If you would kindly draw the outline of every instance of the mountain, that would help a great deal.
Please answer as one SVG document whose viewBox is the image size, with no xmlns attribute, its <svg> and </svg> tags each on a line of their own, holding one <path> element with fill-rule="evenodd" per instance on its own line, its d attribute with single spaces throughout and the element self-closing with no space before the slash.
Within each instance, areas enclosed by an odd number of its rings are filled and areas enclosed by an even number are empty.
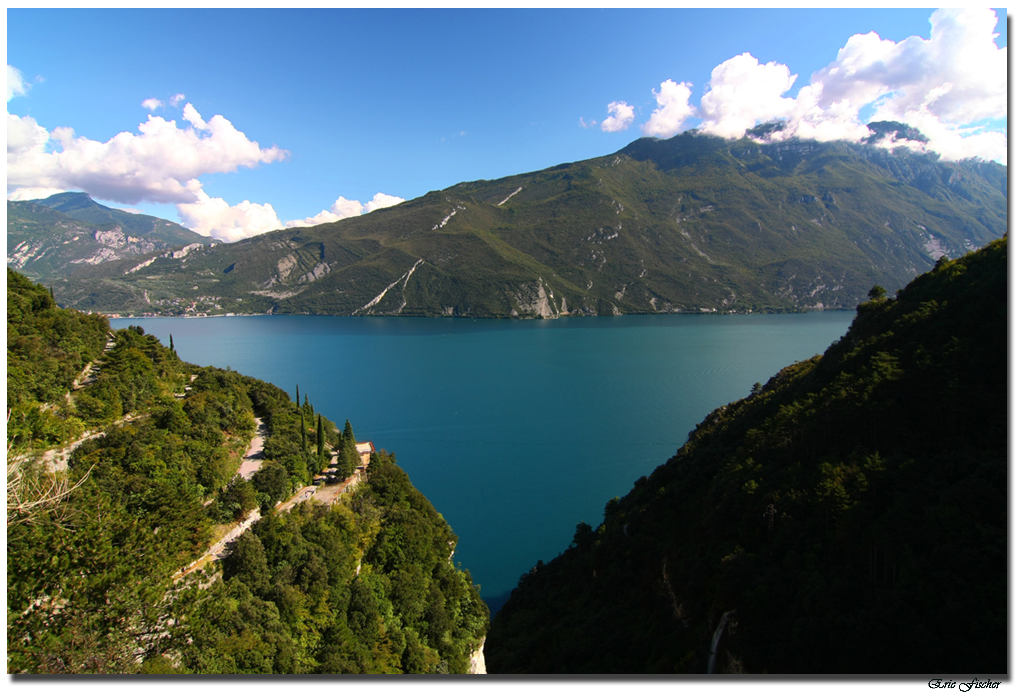
<svg viewBox="0 0 1015 692">
<path fill-rule="evenodd" d="M 437 315 L 511 317 L 669 312 L 787 310 L 855 307 L 874 283 L 895 291 L 943 255 L 958 256 L 1001 236 L 1007 227 L 1007 167 L 975 160 L 949 163 L 899 147 L 891 151 L 868 144 L 760 141 L 762 130 L 737 142 L 690 132 L 666 140 L 640 139 L 612 155 L 492 181 L 465 182 L 371 214 L 314 227 L 279 230 L 232 244 L 197 249 L 185 256 L 147 256 L 144 262 L 122 260 L 91 267 L 54 287 L 61 303 L 85 309 L 162 314 L 193 312 Z M 889 122 L 876 132 L 897 141 L 920 136 Z"/>
<path fill-rule="evenodd" d="M 53 195 L 36 203 L 50 208 L 79 220 L 100 226 L 107 225 L 118 225 L 127 234 L 147 237 L 164 243 L 168 246 L 180 246 L 195 243 L 210 244 L 213 239 L 198 234 L 176 223 L 152 216 L 115 209 L 96 203 L 88 194 L 80 192 L 66 192 Z"/>
<path fill-rule="evenodd" d="M 192 232 L 178 224 L 151 216 L 131 213 L 97 204 L 85 193 L 67 192 L 40 200 L 7 202 L 8 266 L 47 283 L 75 275 L 82 268 L 120 259 L 139 256 L 197 243 L 208 245 L 211 239 Z"/>
<path fill-rule="evenodd" d="M 492 623 L 485 651 L 490 673 L 694 673 L 717 672 L 834 674 L 1005 673 L 1008 669 L 1007 237 L 955 261 L 942 260 L 890 299 L 873 289 L 871 300 L 861 304 L 849 332 L 820 356 L 790 365 L 746 398 L 716 409 L 700 423 L 674 457 L 635 484 L 628 496 L 607 502 L 601 526 L 579 524 L 570 547 L 548 564 L 538 563 L 519 583 Z"/>
<path fill-rule="evenodd" d="M 60 309 L 46 289 L 7 269 L 8 396 L 7 455 L 7 673 L 203 673 L 463 673 L 480 666 L 489 613 L 468 573 L 452 562 L 458 537 L 386 450 L 372 453 L 362 470 L 328 470 L 345 485 L 324 484 L 321 472 L 357 448 L 351 423 L 341 432 L 306 399 L 301 406 L 275 385 L 232 371 L 189 364 L 138 326 L 112 332 L 106 316 Z M 237 472 L 258 439 L 263 466 L 244 477 Z"/>
</svg>

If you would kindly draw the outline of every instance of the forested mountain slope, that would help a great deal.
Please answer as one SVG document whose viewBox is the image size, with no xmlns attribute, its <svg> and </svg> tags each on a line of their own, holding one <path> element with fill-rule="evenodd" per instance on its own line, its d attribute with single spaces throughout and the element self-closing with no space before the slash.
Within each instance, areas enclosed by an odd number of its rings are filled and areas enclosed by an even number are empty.
<svg viewBox="0 0 1015 692">
<path fill-rule="evenodd" d="M 765 143 L 761 129 L 736 142 L 687 131 L 668 140 L 640 139 L 612 155 L 496 180 L 464 183 L 373 213 L 311 228 L 286 229 L 180 256 L 148 256 L 144 261 L 124 260 L 89 268 L 54 286 L 61 304 L 103 311 L 166 314 L 190 312 L 441 315 L 488 317 L 587 315 L 715 310 L 783 310 L 854 307 L 875 282 L 894 292 L 945 254 L 955 257 L 1003 235 L 1007 222 L 1007 168 L 994 163 L 971 161 L 949 163 L 901 148 L 889 152 L 872 144 L 803 142 Z M 920 137 L 916 132 L 897 132 L 898 137 Z"/>
<path fill-rule="evenodd" d="M 107 343 L 109 321 L 56 307 L 48 291 L 8 269 L 8 411 L 7 604 L 7 673 L 264 673 L 467 672 L 487 628 L 489 614 L 468 574 L 453 566 L 454 532 L 385 451 L 373 455 L 364 481 L 332 504 L 302 502 L 286 513 L 275 505 L 295 494 L 302 499 L 313 476 L 329 462 L 334 448 L 344 458 L 356 445 L 351 424 L 341 433 L 307 401 L 298 406 L 278 387 L 234 372 L 191 366 L 138 327 L 117 331 Z M 254 511 L 263 517 L 235 541 L 226 559 L 181 577 L 182 570 Z M 264 466 L 248 481 L 235 474 L 254 431 L 255 415 L 265 421 Z M 67 463 L 57 452 L 73 448 Z"/>
<path fill-rule="evenodd" d="M 890 299 L 875 288 L 846 335 L 819 357 L 790 365 L 746 398 L 715 410 L 691 434 L 676 456 L 636 483 L 627 497 L 608 501 L 601 526 L 578 525 L 572 545 L 557 558 L 526 573 L 493 622 L 486 649 L 489 672 L 592 673 L 598 672 L 905 673 L 1004 673 L 1008 671 L 1007 242 L 1007 237 L 954 261 L 942 260 Z"/>
</svg>

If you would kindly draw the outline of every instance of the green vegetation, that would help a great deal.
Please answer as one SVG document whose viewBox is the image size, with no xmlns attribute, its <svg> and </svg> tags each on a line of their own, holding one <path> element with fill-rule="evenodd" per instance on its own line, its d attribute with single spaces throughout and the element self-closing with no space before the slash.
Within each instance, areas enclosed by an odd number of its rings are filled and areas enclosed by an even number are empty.
<svg viewBox="0 0 1015 692">
<path fill-rule="evenodd" d="M 56 308 L 47 290 L 8 272 L 8 393 L 12 424 L 8 426 L 7 641 L 8 673 L 465 672 L 486 631 L 489 615 L 469 577 L 450 562 L 457 537 L 387 453 L 376 454 L 365 481 L 332 505 L 301 503 L 291 512 L 276 512 L 276 504 L 309 483 L 341 438 L 333 423 L 273 385 L 231 371 L 190 366 L 138 326 L 118 331 L 107 348 L 108 320 Z M 221 568 L 214 561 L 184 577 L 182 570 L 205 553 L 212 542 L 258 507 L 264 517 L 236 540 Z M 255 413 L 266 423 L 265 463 L 249 482 L 234 474 L 255 430 Z M 66 468 L 40 453 L 75 441 Z M 73 393 L 71 384 L 90 362 L 99 372 Z M 47 427 L 31 427 L 36 419 L 56 421 Z M 317 440 L 317 453 L 307 447 L 307 435 Z"/>
<path fill-rule="evenodd" d="M 86 193 L 61 193 L 42 200 L 7 202 L 7 220 L 8 266 L 21 271 L 33 279 L 51 284 L 74 275 L 84 268 L 117 259 L 129 258 L 136 263 L 143 261 L 143 256 L 153 253 L 165 253 L 172 248 L 195 243 L 207 245 L 211 240 L 175 223 L 147 215 L 130 213 L 96 204 Z"/>
<path fill-rule="evenodd" d="M 526 574 L 494 620 L 485 651 L 489 672 L 590 673 L 599 672 L 912 673 L 920 671 L 1007 671 L 1007 238 L 952 262 L 944 258 L 892 298 L 873 290 L 846 336 L 819 357 L 789 366 L 746 398 L 715 410 L 699 425 L 676 456 L 636 483 L 627 497 L 607 503 L 601 526 L 578 525 L 572 545 L 553 561 Z"/>
<path fill-rule="evenodd" d="M 77 434 L 84 428 L 72 421 L 64 395 L 88 363 L 97 358 L 105 346 L 108 323 L 104 318 L 58 309 L 47 289 L 33 284 L 23 276 L 7 269 L 7 377 L 8 443 L 17 447 L 54 445 Z"/>
<path fill-rule="evenodd" d="M 470 656 L 484 634 L 489 614 L 467 574 L 453 568 L 449 557 L 456 539 L 446 524 L 389 455 L 381 453 L 371 461 L 369 486 L 352 500 L 329 509 L 305 504 L 287 514 L 271 514 L 241 536 L 224 565 L 224 578 L 201 595 L 200 602 L 179 607 L 180 625 L 156 652 L 169 660 L 179 657 L 183 671 L 206 673 L 404 673 L 468 672 Z"/>
<path fill-rule="evenodd" d="M 955 257 L 1000 237 L 1007 228 L 1007 168 L 981 161 L 946 162 L 900 148 L 891 152 L 870 144 L 733 141 L 688 132 L 667 140 L 639 139 L 615 154 L 498 180 L 463 183 L 369 214 L 311 228 L 285 229 L 177 257 L 156 257 L 144 268 L 136 258 L 84 268 L 53 285 L 60 303 L 84 309 L 169 315 L 202 313 L 377 314 L 491 317 L 544 317 L 633 313 L 854 308 L 875 283 L 893 293 L 945 253 Z M 899 129 L 889 122 L 876 131 L 882 135 Z M 916 131 L 896 133 L 919 140 Z"/>
</svg>

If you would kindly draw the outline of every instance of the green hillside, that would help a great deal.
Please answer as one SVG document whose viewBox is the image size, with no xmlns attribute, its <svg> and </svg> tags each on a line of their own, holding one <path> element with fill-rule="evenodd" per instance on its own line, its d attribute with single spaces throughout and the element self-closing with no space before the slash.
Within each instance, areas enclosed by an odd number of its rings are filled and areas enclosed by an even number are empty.
<svg viewBox="0 0 1015 692">
<path fill-rule="evenodd" d="M 171 249 L 196 243 L 207 245 L 212 240 L 192 232 L 177 224 L 150 216 L 130 213 L 96 204 L 86 193 L 61 193 L 42 200 L 7 202 L 7 265 L 31 278 L 48 284 L 77 275 L 83 270 L 115 260 L 141 257 L 156 253 L 171 253 Z"/>
<path fill-rule="evenodd" d="M 796 310 L 810 308 L 854 308 L 875 282 L 895 291 L 944 255 L 957 256 L 1002 236 L 1007 226 L 1006 167 L 978 161 L 948 163 L 903 149 L 890 152 L 869 144 L 731 141 L 690 132 L 665 140 L 641 139 L 612 155 L 492 181 L 467 182 L 373 213 L 315 227 L 282 230 L 178 257 L 159 257 L 145 265 L 130 259 L 94 267 L 54 286 L 60 303 L 84 309 L 153 314 L 211 313 L 373 314 L 517 317 L 699 311 Z"/>
<path fill-rule="evenodd" d="M 365 473 L 339 467 L 339 477 L 356 479 L 334 502 L 302 501 L 312 480 L 333 458 L 354 455 L 355 436 L 349 422 L 341 433 L 307 401 L 300 407 L 276 386 L 234 372 L 190 365 L 137 326 L 110 334 L 106 318 L 57 308 L 47 290 L 8 270 L 7 673 L 465 673 L 482 643 L 490 615 L 470 577 L 451 563 L 457 537 L 387 451 L 373 454 Z M 264 465 L 248 481 L 235 474 L 255 431 L 255 416 L 264 421 Z M 246 519 L 252 526 L 232 541 L 223 561 L 212 561 L 205 551 Z"/>
<path fill-rule="evenodd" d="M 146 237 L 163 242 L 168 246 L 180 246 L 195 243 L 210 244 L 212 239 L 200 235 L 176 223 L 148 215 L 128 212 L 98 204 L 88 194 L 80 192 L 66 192 L 53 195 L 45 199 L 35 200 L 36 204 L 47 207 L 71 217 L 97 226 L 110 225 L 118 225 L 128 234 Z"/>
<path fill-rule="evenodd" d="M 559 557 L 526 573 L 493 621 L 485 652 L 490 673 L 867 673 L 1007 673 L 1008 667 L 1007 241 L 1007 237 L 954 261 L 942 260 L 890 299 L 876 286 L 846 335 L 822 356 L 788 366 L 747 398 L 716 409 L 701 422 L 675 456 L 638 482 L 626 497 L 608 501 L 601 526 L 578 525 L 573 542 Z"/>
</svg>

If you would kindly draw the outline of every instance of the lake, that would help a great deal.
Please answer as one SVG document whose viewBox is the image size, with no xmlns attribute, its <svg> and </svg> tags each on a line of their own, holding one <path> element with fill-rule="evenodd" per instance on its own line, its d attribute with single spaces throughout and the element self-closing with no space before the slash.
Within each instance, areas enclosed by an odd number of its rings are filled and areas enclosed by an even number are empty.
<svg viewBox="0 0 1015 692">
<path fill-rule="evenodd" d="M 550 561 L 568 546 L 579 521 L 598 526 L 607 500 L 628 493 L 635 480 L 671 458 L 692 430 L 712 409 L 747 395 L 755 382 L 765 382 L 782 367 L 822 352 L 845 333 L 855 313 L 832 311 L 773 315 L 658 315 L 537 320 L 483 320 L 420 318 L 286 316 L 114 319 L 114 329 L 136 323 L 168 345 L 170 333 L 180 358 L 196 364 L 226 367 L 273 383 L 294 395 L 297 384 L 317 410 L 341 427 L 348 417 L 358 439 L 395 453 L 400 464 L 460 537 L 454 560 L 469 571 L 494 609 L 537 560 Z"/>
</svg>

